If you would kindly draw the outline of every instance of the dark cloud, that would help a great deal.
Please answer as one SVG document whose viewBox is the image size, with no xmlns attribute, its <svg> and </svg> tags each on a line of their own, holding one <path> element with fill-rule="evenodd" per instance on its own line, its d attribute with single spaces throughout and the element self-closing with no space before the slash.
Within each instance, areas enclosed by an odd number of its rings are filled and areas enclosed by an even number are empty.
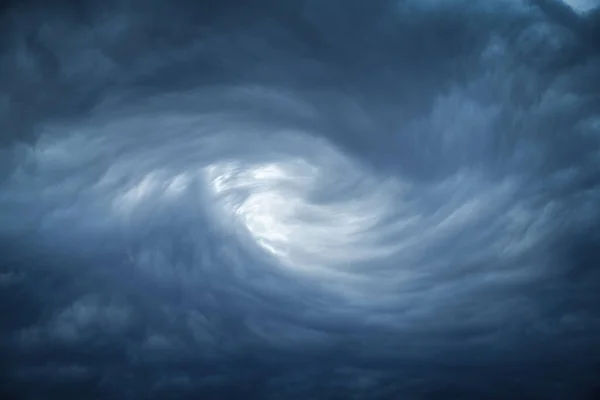
<svg viewBox="0 0 600 400">
<path fill-rule="evenodd" d="M 600 307 L 598 261 L 600 118 L 598 103 L 600 61 L 596 37 L 598 9 L 585 10 L 551 0 L 439 1 L 167 1 L 21 2 L 6 6 L 0 19 L 0 315 L 1 389 L 13 398 L 418 399 L 592 399 L 600 373 Z"/>
</svg>

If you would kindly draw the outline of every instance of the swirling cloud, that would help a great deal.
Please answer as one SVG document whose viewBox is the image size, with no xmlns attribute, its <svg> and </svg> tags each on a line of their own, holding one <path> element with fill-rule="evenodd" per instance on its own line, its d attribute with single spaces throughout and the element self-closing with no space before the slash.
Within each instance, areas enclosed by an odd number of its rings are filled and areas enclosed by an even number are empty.
<svg viewBox="0 0 600 400">
<path fill-rule="evenodd" d="M 0 234 L 8 249 L 0 283 L 9 301 L 26 310 L 3 331 L 4 348 L 11 356 L 10 388 L 34 396 L 37 389 L 26 385 L 33 378 L 58 394 L 67 385 L 84 385 L 91 398 L 115 395 L 163 398 L 167 395 L 260 398 L 400 398 L 438 398 L 534 395 L 546 398 L 571 398 L 590 389 L 599 323 L 594 271 L 598 201 L 599 114 L 589 78 L 597 77 L 597 54 L 566 60 L 562 55 L 578 48 L 579 38 L 524 1 L 501 1 L 472 6 L 459 2 L 376 2 L 366 9 L 360 2 L 318 4 L 308 1 L 295 5 L 261 4 L 260 12 L 241 5 L 228 11 L 176 3 L 162 10 L 181 27 L 151 17 L 134 4 L 80 11 L 91 25 L 70 25 L 58 10 L 27 45 L 10 41 L 3 68 L 14 72 L 15 82 L 4 82 L 6 131 L 0 192 Z M 14 9 L 12 17 L 22 29 L 37 16 Z M 30 86 L 41 91 L 23 106 L 16 93 Z M 27 123 L 11 117 L 16 109 L 33 115 Z M 563 375 L 559 363 L 571 365 L 577 377 Z M 48 357 L 50 369 L 39 365 L 39 357 Z M 553 378 L 561 385 L 540 384 Z"/>
</svg>

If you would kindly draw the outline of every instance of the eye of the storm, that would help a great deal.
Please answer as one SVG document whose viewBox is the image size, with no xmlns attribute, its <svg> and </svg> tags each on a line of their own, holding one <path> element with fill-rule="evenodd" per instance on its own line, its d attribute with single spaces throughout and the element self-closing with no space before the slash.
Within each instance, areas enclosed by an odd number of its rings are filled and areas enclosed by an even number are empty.
<svg viewBox="0 0 600 400">
<path fill-rule="evenodd" d="M 302 156 L 281 155 L 267 162 L 248 162 L 236 161 L 209 165 L 204 170 L 205 178 L 217 207 L 217 212 L 224 214 L 224 218 L 262 250 L 267 252 L 289 268 L 305 271 L 331 271 L 343 265 L 357 265 L 368 260 L 390 256 L 394 252 L 393 245 L 378 243 L 376 239 L 390 233 L 389 228 L 376 233 L 387 216 L 393 197 L 393 186 L 384 182 L 377 185 L 374 178 L 367 176 L 332 148 L 324 150 L 315 148 L 315 154 L 307 153 Z"/>
</svg>

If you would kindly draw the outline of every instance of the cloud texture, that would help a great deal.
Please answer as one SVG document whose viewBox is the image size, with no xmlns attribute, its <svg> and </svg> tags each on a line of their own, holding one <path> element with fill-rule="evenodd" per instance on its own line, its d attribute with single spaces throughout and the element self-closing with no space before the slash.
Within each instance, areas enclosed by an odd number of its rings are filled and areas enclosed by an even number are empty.
<svg viewBox="0 0 600 400">
<path fill-rule="evenodd" d="M 600 203 L 600 52 L 593 39 L 594 9 L 581 16 L 568 7 L 566 15 L 535 1 L 272 1 L 131 1 L 44 4 L 36 1 L 8 7 L 3 14 L 0 74 L 0 209 L 2 325 L 3 390 L 17 398 L 278 399 L 564 399 L 593 398 L 600 369 L 598 262 Z"/>
</svg>

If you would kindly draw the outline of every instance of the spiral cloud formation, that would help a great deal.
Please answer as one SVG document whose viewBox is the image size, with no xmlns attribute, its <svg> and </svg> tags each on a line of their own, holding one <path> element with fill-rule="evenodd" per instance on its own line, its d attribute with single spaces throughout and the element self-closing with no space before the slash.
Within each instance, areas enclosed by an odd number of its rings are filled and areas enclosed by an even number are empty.
<svg viewBox="0 0 600 400">
<path fill-rule="evenodd" d="M 485 1 L 271 1 L 114 1 L 104 2 L 23 2 L 4 9 L 0 79 L 0 260 L 2 391 L 12 398 L 169 399 L 592 399 L 600 376 L 600 301 L 598 261 L 600 209 L 600 50 L 597 39 L 599 9 L 583 2 L 507 0 Z"/>
</svg>

